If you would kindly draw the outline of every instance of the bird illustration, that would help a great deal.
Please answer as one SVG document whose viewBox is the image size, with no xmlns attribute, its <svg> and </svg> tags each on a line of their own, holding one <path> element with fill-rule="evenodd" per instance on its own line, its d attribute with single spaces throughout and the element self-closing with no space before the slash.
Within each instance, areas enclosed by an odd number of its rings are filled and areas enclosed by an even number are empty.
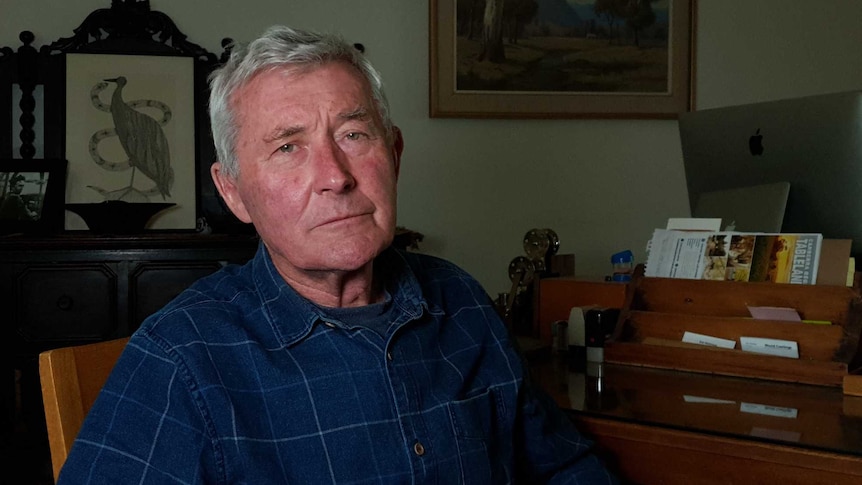
<svg viewBox="0 0 862 485">
<path fill-rule="evenodd" d="M 111 99 L 110 110 L 120 143 L 129 158 L 129 165 L 133 168 L 129 188 L 134 184 L 135 170 L 140 170 L 145 176 L 154 181 L 159 194 L 165 199 L 171 195 L 170 191 L 174 181 L 174 172 L 171 166 L 169 146 L 165 135 L 158 121 L 151 117 L 136 110 L 124 101 L 122 91 L 128 80 L 123 76 L 104 80 L 117 84 Z"/>
</svg>

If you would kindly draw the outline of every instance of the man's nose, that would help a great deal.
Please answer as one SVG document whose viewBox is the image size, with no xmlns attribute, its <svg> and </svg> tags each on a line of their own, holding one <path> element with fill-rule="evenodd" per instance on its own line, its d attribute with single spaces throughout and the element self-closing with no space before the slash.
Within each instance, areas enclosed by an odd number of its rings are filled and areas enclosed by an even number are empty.
<svg viewBox="0 0 862 485">
<path fill-rule="evenodd" d="M 348 191 L 356 186 L 356 181 L 351 172 L 349 159 L 334 140 L 330 140 L 317 144 L 314 150 L 315 184 L 315 192 L 322 193 L 329 191 L 336 193 Z"/>
</svg>

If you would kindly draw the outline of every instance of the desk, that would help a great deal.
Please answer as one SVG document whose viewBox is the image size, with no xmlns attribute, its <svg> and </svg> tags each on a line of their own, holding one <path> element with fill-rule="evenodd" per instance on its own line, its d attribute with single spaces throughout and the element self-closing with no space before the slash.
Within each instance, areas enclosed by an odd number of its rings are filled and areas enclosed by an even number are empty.
<svg viewBox="0 0 862 485">
<path fill-rule="evenodd" d="M 531 375 L 570 414 L 582 432 L 596 440 L 599 455 L 628 483 L 651 484 L 716 484 L 720 483 L 831 484 L 862 483 L 862 398 L 842 395 L 842 389 L 608 364 L 601 366 L 601 379 L 594 368 L 589 373 L 573 371 L 563 356 L 531 362 Z"/>
</svg>

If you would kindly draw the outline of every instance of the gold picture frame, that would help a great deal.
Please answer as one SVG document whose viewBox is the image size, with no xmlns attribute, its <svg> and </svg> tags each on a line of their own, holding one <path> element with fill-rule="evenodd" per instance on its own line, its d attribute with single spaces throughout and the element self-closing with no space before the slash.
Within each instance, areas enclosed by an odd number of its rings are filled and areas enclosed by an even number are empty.
<svg viewBox="0 0 862 485">
<path fill-rule="evenodd" d="M 591 13 L 583 10 L 583 16 L 566 27 L 535 20 L 540 11 L 538 5 L 530 24 L 498 28 L 508 38 L 502 42 L 503 61 L 490 62 L 495 50 L 482 43 L 486 2 L 479 0 L 430 0 L 430 117 L 435 118 L 642 118 L 673 119 L 681 113 L 694 109 L 696 0 L 663 0 L 643 3 L 653 10 L 654 19 L 650 29 L 630 29 L 622 17 L 613 22 L 609 16 L 603 25 L 598 18 L 583 19 Z M 605 9 L 610 2 L 579 2 L 584 8 Z M 553 66 L 533 75 L 531 66 Z M 487 0 L 502 5 L 504 0 Z M 637 39 L 638 45 L 632 45 L 632 37 Z M 535 35 L 528 35 L 528 25 Z"/>
</svg>

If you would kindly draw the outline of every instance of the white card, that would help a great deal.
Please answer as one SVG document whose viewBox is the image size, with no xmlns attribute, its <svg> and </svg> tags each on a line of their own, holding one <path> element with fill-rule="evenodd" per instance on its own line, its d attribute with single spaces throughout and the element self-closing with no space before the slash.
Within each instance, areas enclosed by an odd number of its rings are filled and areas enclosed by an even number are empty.
<svg viewBox="0 0 862 485">
<path fill-rule="evenodd" d="M 799 358 L 798 347 L 796 342 L 792 341 L 750 337 L 740 337 L 741 349 L 744 351 L 763 354 L 792 358 Z"/>
<path fill-rule="evenodd" d="M 683 336 L 682 341 L 688 343 L 710 346 L 729 349 L 734 349 L 736 344 L 735 340 L 729 340 L 711 336 L 699 334 L 697 333 L 686 331 Z"/>
<path fill-rule="evenodd" d="M 717 404 L 735 404 L 735 401 L 720 399 L 699 396 L 689 395 L 683 395 L 684 402 L 689 403 Z"/>
<path fill-rule="evenodd" d="M 796 419 L 799 411 L 795 408 L 790 408 L 743 402 L 740 405 L 740 411 L 745 413 L 758 414 L 777 417 Z"/>
</svg>

